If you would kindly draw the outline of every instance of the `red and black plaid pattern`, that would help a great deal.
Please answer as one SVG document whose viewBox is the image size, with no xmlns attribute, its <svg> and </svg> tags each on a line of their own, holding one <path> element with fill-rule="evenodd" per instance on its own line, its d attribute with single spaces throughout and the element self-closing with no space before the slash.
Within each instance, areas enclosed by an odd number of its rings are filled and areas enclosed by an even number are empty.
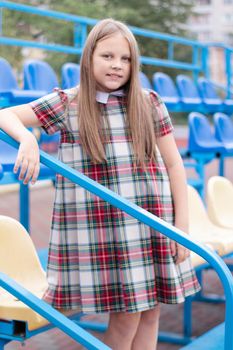
<svg viewBox="0 0 233 350">
<path fill-rule="evenodd" d="M 49 288 L 44 298 L 55 307 L 64 309 L 77 308 L 84 312 L 111 312 L 115 311 L 136 312 L 153 308 L 158 302 L 169 303 L 183 302 L 185 297 L 199 291 L 199 285 L 189 259 L 179 265 L 175 265 L 170 251 L 169 239 L 77 185 L 76 185 L 58 174 L 57 178 L 49 254 L 48 271 Z M 58 91 L 30 104 L 42 123 L 45 130 L 50 133 L 60 130 L 62 135 L 59 153 L 60 160 L 115 192 L 170 223 L 174 223 L 174 215 L 168 175 L 158 150 L 156 163 L 150 162 L 144 170 L 134 166 L 134 156 L 129 131 L 126 126 L 126 102 L 124 96 L 109 96 L 107 104 L 101 104 L 106 132 L 109 136 L 109 141 L 105 145 L 107 163 L 94 164 L 82 148 L 79 138 L 77 108 L 74 90 Z M 166 108 L 156 93 L 150 92 L 157 113 L 154 113 L 154 124 L 156 136 L 161 137 L 172 131 L 172 125 Z"/>
</svg>

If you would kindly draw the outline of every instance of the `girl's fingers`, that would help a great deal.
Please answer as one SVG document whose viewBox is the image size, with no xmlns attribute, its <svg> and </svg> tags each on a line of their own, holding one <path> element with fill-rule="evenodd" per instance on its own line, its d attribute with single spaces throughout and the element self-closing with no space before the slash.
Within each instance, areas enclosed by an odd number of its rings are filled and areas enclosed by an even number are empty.
<svg viewBox="0 0 233 350">
<path fill-rule="evenodd" d="M 35 184 L 36 181 L 39 175 L 40 167 L 38 162 L 35 166 L 33 174 L 31 180 L 32 185 Z"/>
<path fill-rule="evenodd" d="M 33 162 L 26 159 L 23 159 L 23 157 L 19 155 L 16 160 L 13 171 L 16 173 L 20 170 L 19 177 L 18 175 L 19 180 L 23 180 L 23 183 L 26 184 L 31 180 L 31 181 L 33 185 L 36 181 L 38 177 L 40 168 L 39 163 L 39 162 Z"/>
<path fill-rule="evenodd" d="M 172 240 L 171 242 L 170 240 L 170 245 L 171 253 L 173 257 L 176 256 L 177 252 L 176 246 L 176 242 Z"/>
<path fill-rule="evenodd" d="M 19 154 L 18 154 L 14 165 L 13 172 L 16 173 L 17 173 L 21 165 L 23 157 L 22 159 L 22 156 Z"/>
<path fill-rule="evenodd" d="M 26 175 L 25 175 L 23 183 L 26 184 L 28 183 L 33 176 L 34 172 L 35 166 L 33 163 L 32 165 L 30 165 L 27 169 Z"/>
<path fill-rule="evenodd" d="M 21 162 L 21 164 L 19 176 L 19 180 L 22 180 L 24 177 L 27 171 L 28 167 L 28 161 L 27 159 L 23 159 Z"/>
<path fill-rule="evenodd" d="M 186 260 L 190 255 L 190 251 L 186 248 L 178 244 L 177 245 L 177 249 L 176 260 L 176 264 L 178 264 Z"/>
</svg>

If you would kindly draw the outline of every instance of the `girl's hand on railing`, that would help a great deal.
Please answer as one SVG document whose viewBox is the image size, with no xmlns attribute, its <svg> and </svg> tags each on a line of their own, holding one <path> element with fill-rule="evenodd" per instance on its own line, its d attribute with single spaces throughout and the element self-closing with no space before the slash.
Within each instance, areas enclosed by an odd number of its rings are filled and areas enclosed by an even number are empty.
<svg viewBox="0 0 233 350">
<path fill-rule="evenodd" d="M 27 184 L 31 179 L 31 183 L 34 184 L 38 177 L 40 168 L 40 164 L 39 147 L 37 141 L 35 137 L 32 133 L 28 133 L 24 135 L 20 144 L 17 157 L 13 171 L 16 173 L 20 170 L 19 175 L 19 180 L 23 180 L 23 184 Z"/>
<path fill-rule="evenodd" d="M 178 264 L 186 260 L 190 255 L 190 251 L 186 248 L 175 241 L 171 240 L 170 245 L 172 255 L 176 264 Z"/>
</svg>

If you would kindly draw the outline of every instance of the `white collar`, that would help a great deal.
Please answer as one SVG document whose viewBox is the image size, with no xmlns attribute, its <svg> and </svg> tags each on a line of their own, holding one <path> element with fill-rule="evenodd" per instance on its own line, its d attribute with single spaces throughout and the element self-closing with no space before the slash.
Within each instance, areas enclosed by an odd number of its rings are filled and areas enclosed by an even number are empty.
<svg viewBox="0 0 233 350">
<path fill-rule="evenodd" d="M 106 104 L 108 101 L 109 96 L 111 95 L 116 96 L 124 96 L 125 94 L 123 89 L 115 91 L 109 93 L 107 92 L 97 91 L 96 94 L 96 101 L 101 103 Z"/>
</svg>

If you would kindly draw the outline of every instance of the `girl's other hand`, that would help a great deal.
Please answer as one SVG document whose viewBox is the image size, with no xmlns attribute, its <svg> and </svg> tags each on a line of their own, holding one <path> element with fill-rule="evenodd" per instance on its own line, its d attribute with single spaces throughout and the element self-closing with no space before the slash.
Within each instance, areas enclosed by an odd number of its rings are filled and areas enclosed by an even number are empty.
<svg viewBox="0 0 233 350">
<path fill-rule="evenodd" d="M 17 173 L 20 168 L 19 180 L 23 180 L 23 184 L 27 184 L 31 179 L 31 183 L 34 184 L 38 178 L 40 167 L 39 147 L 35 136 L 30 132 L 26 132 L 22 138 L 18 152 L 18 153 L 13 171 Z"/>
<path fill-rule="evenodd" d="M 171 253 L 173 257 L 176 264 L 178 264 L 186 260 L 190 255 L 190 251 L 186 248 L 175 241 L 172 240 L 170 243 Z"/>
</svg>

